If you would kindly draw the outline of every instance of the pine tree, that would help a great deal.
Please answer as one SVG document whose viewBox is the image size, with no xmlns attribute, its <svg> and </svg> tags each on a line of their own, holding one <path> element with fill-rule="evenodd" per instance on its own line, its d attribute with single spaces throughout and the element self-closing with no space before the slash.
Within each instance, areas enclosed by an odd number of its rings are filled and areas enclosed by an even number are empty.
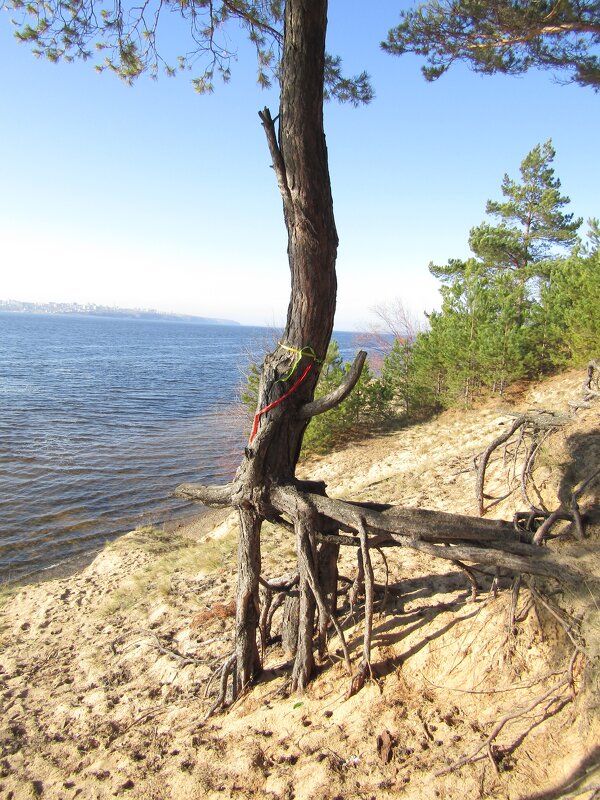
<svg viewBox="0 0 600 800">
<path fill-rule="evenodd" d="M 544 0 L 428 0 L 415 9 L 400 12 L 401 23 L 391 30 L 382 46 L 386 51 L 399 55 L 412 52 L 427 57 L 428 66 L 422 68 L 424 76 L 431 81 L 440 77 L 456 61 L 465 61 L 475 72 L 486 73 L 522 74 L 532 67 L 557 71 L 565 82 L 574 82 L 600 91 L 600 63 L 597 47 L 600 42 L 600 9 L 596 0 L 550 2 Z"/>
<path fill-rule="evenodd" d="M 570 247 L 574 244 L 582 219 L 574 219 L 573 214 L 564 213 L 563 208 L 570 203 L 570 199 L 560 194 L 560 180 L 554 176 L 552 165 L 556 154 L 550 139 L 542 145 L 537 144 L 520 165 L 521 182 L 514 181 L 506 173 L 501 186 L 505 201 L 488 201 L 485 212 L 499 220 L 497 226 L 485 222 L 470 231 L 469 246 L 490 271 L 508 271 L 513 273 L 517 284 L 524 294 L 527 284 L 533 292 L 536 288 L 536 281 L 546 277 L 544 263 L 561 248 Z"/>
<path fill-rule="evenodd" d="M 535 147 L 520 164 L 521 182 L 516 181 L 505 175 L 502 184 L 503 201 L 487 201 L 486 212 L 499 220 L 496 225 L 485 222 L 471 230 L 469 243 L 475 257 L 465 261 L 450 259 L 445 266 L 430 265 L 430 272 L 444 283 L 442 312 L 431 318 L 432 331 L 444 345 L 439 357 L 444 366 L 444 402 L 456 402 L 460 397 L 469 401 L 482 385 L 501 392 L 508 383 L 524 376 L 548 371 L 557 363 L 557 315 L 553 293 L 560 266 L 566 260 L 560 254 L 562 249 L 574 246 L 581 221 L 563 210 L 570 200 L 560 194 L 560 183 L 551 165 L 556 154 L 550 141 Z"/>
<path fill-rule="evenodd" d="M 597 357 L 600 349 L 600 316 L 597 311 L 600 306 L 600 240 L 597 220 L 589 221 L 588 246 L 577 247 L 568 258 L 549 264 L 549 278 L 544 288 L 542 307 L 545 312 L 548 339 L 551 350 L 549 357 L 552 366 L 562 366 L 570 363 L 579 365 Z"/>
</svg>

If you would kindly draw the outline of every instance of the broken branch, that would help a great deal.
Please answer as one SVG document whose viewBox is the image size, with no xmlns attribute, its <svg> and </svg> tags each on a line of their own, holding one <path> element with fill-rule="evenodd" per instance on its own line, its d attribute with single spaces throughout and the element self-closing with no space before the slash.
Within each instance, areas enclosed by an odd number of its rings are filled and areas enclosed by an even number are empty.
<svg viewBox="0 0 600 800">
<path fill-rule="evenodd" d="M 361 375 L 367 354 L 365 351 L 359 351 L 350 370 L 340 385 L 330 393 L 319 399 L 306 404 L 299 409 L 298 414 L 301 419 L 308 419 L 332 409 L 340 403 L 350 394 Z"/>
</svg>

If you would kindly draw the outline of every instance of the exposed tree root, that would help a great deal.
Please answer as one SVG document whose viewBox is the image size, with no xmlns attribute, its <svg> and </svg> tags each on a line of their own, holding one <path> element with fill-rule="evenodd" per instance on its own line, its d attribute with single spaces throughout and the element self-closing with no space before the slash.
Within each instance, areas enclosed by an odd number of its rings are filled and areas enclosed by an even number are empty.
<svg viewBox="0 0 600 800">
<path fill-rule="evenodd" d="M 438 512 L 393 507 L 385 504 L 349 503 L 302 491 L 296 485 L 272 487 L 268 517 L 296 530 L 300 575 L 286 575 L 270 581 L 260 578 L 261 606 L 257 626 L 263 658 L 269 640 L 274 611 L 284 598 L 297 593 L 300 601 L 298 632 L 291 681 L 291 691 L 303 691 L 310 679 L 314 664 L 313 641 L 316 611 L 321 632 L 331 625 L 337 634 L 349 674 L 353 675 L 349 695 L 359 691 L 371 674 L 371 642 L 375 584 L 370 552 L 374 547 L 382 552 L 390 548 L 407 547 L 450 561 L 466 574 L 471 587 L 471 598 L 476 597 L 477 585 L 474 570 L 486 565 L 496 570 L 503 569 L 514 574 L 542 575 L 560 580 L 578 575 L 577 562 L 533 545 L 533 537 L 507 522 L 466 517 Z M 317 567 L 317 544 L 320 540 L 324 545 L 349 546 L 356 548 L 359 569 L 349 594 L 350 608 L 356 607 L 359 593 L 365 589 L 365 630 L 361 663 L 353 672 L 344 633 L 336 614 L 324 595 Z M 225 707 L 228 682 L 232 676 L 231 700 L 235 700 L 241 689 L 237 672 L 237 658 L 233 655 L 212 675 L 207 691 L 216 678 L 220 678 L 219 694 L 208 714 Z M 338 526 L 347 533 L 320 533 L 319 529 L 330 530 Z M 516 599 L 510 620 L 513 625 L 516 614 Z M 514 592 L 518 598 L 517 581 Z"/>
<path fill-rule="evenodd" d="M 535 602 L 539 603 L 550 613 L 563 629 L 565 633 L 573 645 L 576 651 L 586 655 L 585 650 L 579 632 L 579 623 L 573 618 L 570 619 L 547 598 L 538 590 L 533 579 L 528 580 L 528 588 Z"/>
<path fill-rule="evenodd" d="M 524 459 L 519 481 L 524 499 L 533 510 L 542 514 L 546 509 L 539 509 L 529 500 L 527 485 L 530 479 L 536 454 L 544 440 L 549 433 L 570 421 L 568 417 L 547 412 L 518 416 L 507 430 L 491 442 L 484 452 L 476 459 L 477 463 L 476 496 L 479 516 L 484 516 L 486 509 L 484 499 L 494 500 L 494 504 L 507 497 L 512 493 L 512 489 L 502 498 L 492 498 L 484 493 L 484 488 L 486 472 L 492 454 L 503 444 L 508 445 L 513 436 L 519 431 L 519 436 L 513 455 L 513 468 L 516 472 L 516 463 L 521 444 L 525 435 L 530 436 L 531 441 Z M 507 451 L 505 447 L 505 460 Z"/>
<path fill-rule="evenodd" d="M 218 711 L 224 708 L 226 704 L 227 688 L 229 676 L 233 675 L 232 685 L 235 687 L 235 676 L 237 657 L 236 653 L 232 653 L 226 661 L 217 668 L 209 680 L 205 693 L 205 697 L 208 695 L 212 681 L 215 677 L 220 676 L 219 694 L 216 700 L 205 715 L 204 720 L 206 721 Z"/>
<path fill-rule="evenodd" d="M 371 665 L 371 646 L 374 598 L 374 575 L 369 550 L 368 538 L 364 520 L 359 516 L 358 525 L 364 576 L 365 598 L 364 625 L 363 656 L 357 671 L 352 678 L 347 697 L 353 696 L 363 687 L 366 680 L 372 674 Z"/>
<path fill-rule="evenodd" d="M 521 415 L 479 457 L 477 468 L 477 498 L 480 517 L 474 517 L 367 502 L 347 502 L 327 497 L 324 482 L 291 480 L 262 487 L 248 496 L 237 482 L 218 488 L 187 484 L 178 487 L 177 495 L 210 505 L 238 507 L 244 552 L 254 554 L 251 560 L 241 561 L 236 608 L 236 651 L 210 676 L 205 696 L 219 679 L 219 691 L 207 717 L 227 706 L 227 689 L 231 677 L 231 703 L 244 693 L 261 668 L 272 639 L 271 632 L 275 611 L 283 605 L 282 644 L 294 657 L 289 684 L 291 691 L 304 691 L 315 667 L 315 649 L 323 659 L 330 629 L 336 632 L 351 681 L 347 696 L 358 692 L 371 675 L 371 642 L 376 592 L 383 592 L 382 611 L 389 593 L 398 593 L 389 584 L 388 554 L 401 546 L 451 562 L 467 576 L 472 601 L 478 596 L 477 572 L 496 575 L 491 588 L 495 592 L 499 575 L 514 575 L 509 620 L 509 632 L 517 625 L 519 592 L 523 577 L 531 587 L 533 600 L 558 614 L 537 591 L 527 576 L 542 576 L 562 582 L 582 577 L 578 561 L 539 546 L 552 537 L 556 522 L 568 520 L 581 537 L 585 520 L 577 504 L 583 492 L 600 474 L 599 469 L 574 488 L 570 509 L 547 510 L 533 479 L 535 460 L 546 437 L 569 419 L 549 412 Z M 518 513 L 512 522 L 480 518 L 497 500 L 484 493 L 486 470 L 495 451 L 503 446 L 508 472 L 513 474 L 513 485 L 519 485 L 530 510 Z M 295 535 L 299 572 L 267 581 L 260 573 L 260 528 L 265 519 L 281 526 Z M 364 634 L 361 660 L 353 668 L 343 628 L 337 616 L 337 596 L 346 590 L 351 615 L 355 614 L 360 596 L 364 594 Z M 337 574 L 337 563 L 340 547 L 352 547 L 356 551 L 357 573 L 353 581 Z M 492 758 L 492 743 L 507 722 L 527 712 L 521 709 L 504 717 L 476 753 L 451 768 L 457 768 L 486 750 Z M 323 402 L 304 405 L 299 412 L 309 416 L 339 402 L 340 392 L 335 392 Z M 375 583 L 371 550 L 379 551 L 387 574 L 383 586 Z M 531 709 L 547 700 L 558 703 L 558 690 L 569 683 L 566 678 L 534 702 Z M 557 615 L 578 653 L 583 647 L 567 622 Z M 360 371 L 360 358 L 341 394 L 348 393 Z M 588 377 L 588 390 L 594 391 L 598 368 L 596 362 Z M 272 422 L 263 421 L 257 439 L 263 435 Z"/>
<path fill-rule="evenodd" d="M 525 437 L 529 439 L 518 477 L 522 497 L 530 508 L 530 512 L 519 512 L 515 518 L 515 524 L 523 529 L 533 533 L 532 543 L 539 546 L 550 536 L 553 528 L 558 521 L 565 520 L 572 522 L 572 530 L 579 540 L 584 538 L 584 519 L 579 507 L 578 501 L 582 493 L 600 474 L 599 469 L 576 487 L 572 494 L 570 508 L 559 507 L 553 511 L 547 509 L 533 478 L 536 458 L 545 440 L 552 432 L 571 420 L 565 417 L 549 412 L 538 413 L 518 416 L 507 430 L 493 441 L 479 457 L 475 459 L 477 472 L 476 487 L 476 496 L 479 516 L 483 516 L 489 509 L 513 493 L 515 486 L 509 486 L 509 491 L 497 499 L 485 493 L 484 488 L 487 468 L 493 453 L 504 444 L 504 461 L 507 462 L 509 447 L 512 443 L 512 473 L 517 479 L 517 462 Z M 592 360 L 588 366 L 588 376 L 583 385 L 585 404 L 600 394 L 597 390 L 599 375 L 599 362 Z M 535 502 L 530 498 L 530 486 L 536 494 Z M 491 500 L 486 507 L 485 500 Z"/>
<path fill-rule="evenodd" d="M 545 706 L 541 720 L 537 720 L 521 733 L 514 744 L 506 749 L 503 755 L 513 751 L 521 743 L 531 730 L 542 722 L 558 713 L 567 704 L 573 701 L 575 697 L 574 678 L 573 673 L 577 657 L 579 653 L 575 651 L 572 656 L 562 679 L 542 694 L 537 696 L 525 706 L 510 710 L 498 720 L 487 737 L 478 748 L 469 755 L 458 760 L 442 771 L 436 773 L 436 777 L 441 777 L 481 758 L 487 756 L 492 764 L 494 771 L 498 774 L 498 765 L 492 745 L 507 723 L 525 716 L 544 704 Z"/>
<path fill-rule="evenodd" d="M 130 637 L 132 634 L 151 639 L 155 648 L 161 653 L 180 661 L 182 666 L 191 665 L 205 665 L 210 663 L 211 659 L 204 659 L 189 655 L 182 654 L 175 650 L 166 647 L 161 643 L 159 638 L 153 631 L 145 629 L 138 629 L 140 630 L 129 631 L 113 640 L 111 644 L 112 651 L 115 655 L 119 655 L 118 645 L 126 638 Z M 213 638 L 203 642 L 201 646 L 205 646 L 218 641 L 226 641 L 231 637 L 223 636 Z"/>
</svg>

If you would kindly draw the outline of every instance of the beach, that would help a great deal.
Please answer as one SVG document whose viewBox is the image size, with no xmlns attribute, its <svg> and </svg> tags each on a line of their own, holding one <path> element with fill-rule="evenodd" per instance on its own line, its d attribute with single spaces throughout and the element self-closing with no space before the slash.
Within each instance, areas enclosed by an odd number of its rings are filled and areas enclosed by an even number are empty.
<svg viewBox="0 0 600 800">
<path fill-rule="evenodd" d="M 30 798 L 244 798 L 295 799 L 464 797 L 525 798 L 591 797 L 598 784 L 600 634 L 597 484 L 591 484 L 580 496 L 580 507 L 591 512 L 584 542 L 569 536 L 552 545 L 584 564 L 590 579 L 575 586 L 536 584 L 550 611 L 523 586 L 514 612 L 510 579 L 492 592 L 490 576 L 480 575 L 476 600 L 464 573 L 451 564 L 405 548 L 374 560 L 376 582 L 390 586 L 386 597 L 378 600 L 374 622 L 372 678 L 356 696 L 347 698 L 348 680 L 335 635 L 305 695 L 287 695 L 285 685 L 290 663 L 276 641 L 266 647 L 264 675 L 229 710 L 204 720 L 214 700 L 212 674 L 231 652 L 234 631 L 237 524 L 235 514 L 220 510 L 133 531 L 110 543 L 75 571 L 3 590 L 0 614 L 0 797 L 15 800 Z M 300 477 L 326 481 L 331 496 L 474 514 L 476 510 L 474 460 L 520 410 L 550 407 L 562 413 L 582 382 L 581 373 L 574 371 L 474 409 L 449 411 L 432 421 L 358 442 L 303 462 Z M 600 466 L 600 438 L 596 409 L 583 409 L 550 442 L 534 478 L 547 504 L 556 504 L 567 474 L 574 485 Z M 263 574 L 273 578 L 294 568 L 294 543 L 287 529 L 266 523 L 262 535 Z M 345 611 L 343 621 L 353 663 L 361 659 L 362 615 Z M 494 507 L 489 516 L 508 519 L 524 505 L 518 491 Z M 489 468 L 489 491 L 499 496 L 505 465 L 499 456 Z M 356 569 L 355 555 L 347 548 L 340 561 L 340 572 L 352 579 Z M 499 733 L 489 740 L 496 726 L 506 718 Z"/>
</svg>

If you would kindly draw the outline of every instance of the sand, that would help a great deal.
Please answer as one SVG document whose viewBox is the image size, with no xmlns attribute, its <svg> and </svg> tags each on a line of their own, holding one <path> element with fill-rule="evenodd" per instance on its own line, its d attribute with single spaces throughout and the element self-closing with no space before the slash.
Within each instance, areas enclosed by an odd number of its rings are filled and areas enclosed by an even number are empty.
<svg viewBox="0 0 600 800">
<path fill-rule="evenodd" d="M 266 650 L 266 671 L 257 685 L 225 713 L 203 721 L 214 698 L 205 696 L 209 677 L 232 649 L 235 586 L 236 516 L 218 510 L 191 521 L 135 531 L 110 544 L 80 571 L 3 592 L 0 622 L 0 798 L 138 798 L 162 800 L 259 797 L 274 800 L 339 800 L 349 798 L 590 798 L 600 792 L 600 600 L 598 594 L 598 484 L 591 484 L 581 496 L 580 505 L 591 514 L 584 543 L 568 534 L 551 546 L 581 558 L 590 576 L 578 586 L 537 583 L 547 605 L 521 589 L 514 624 L 510 624 L 512 592 L 508 579 L 493 593 L 489 577 L 480 576 L 478 598 L 473 602 L 465 575 L 450 564 L 411 551 L 395 550 L 386 559 L 375 553 L 376 581 L 389 584 L 388 597 L 377 601 L 373 642 L 373 678 L 359 694 L 347 700 L 348 680 L 335 636 L 306 695 L 287 695 L 285 687 L 289 663 L 276 642 Z M 474 458 L 522 409 L 549 408 L 564 413 L 581 386 L 582 374 L 572 372 L 480 408 L 448 412 L 433 421 L 357 443 L 302 464 L 301 477 L 325 480 L 332 496 L 374 500 L 475 514 Z M 541 496 L 552 509 L 566 493 L 600 466 L 600 428 L 597 409 L 584 409 L 545 442 L 534 477 Z M 277 576 L 294 566 L 294 544 L 287 530 L 268 524 L 263 531 L 264 575 Z M 363 627 L 360 607 L 342 614 L 353 662 L 360 661 Z M 486 492 L 503 495 L 511 461 L 500 453 L 491 466 Z M 525 503 L 518 489 L 489 513 L 507 519 Z M 351 579 L 356 571 L 352 553 L 345 553 L 340 570 Z M 507 722 L 489 745 L 489 736 L 504 718 Z"/>
</svg>

